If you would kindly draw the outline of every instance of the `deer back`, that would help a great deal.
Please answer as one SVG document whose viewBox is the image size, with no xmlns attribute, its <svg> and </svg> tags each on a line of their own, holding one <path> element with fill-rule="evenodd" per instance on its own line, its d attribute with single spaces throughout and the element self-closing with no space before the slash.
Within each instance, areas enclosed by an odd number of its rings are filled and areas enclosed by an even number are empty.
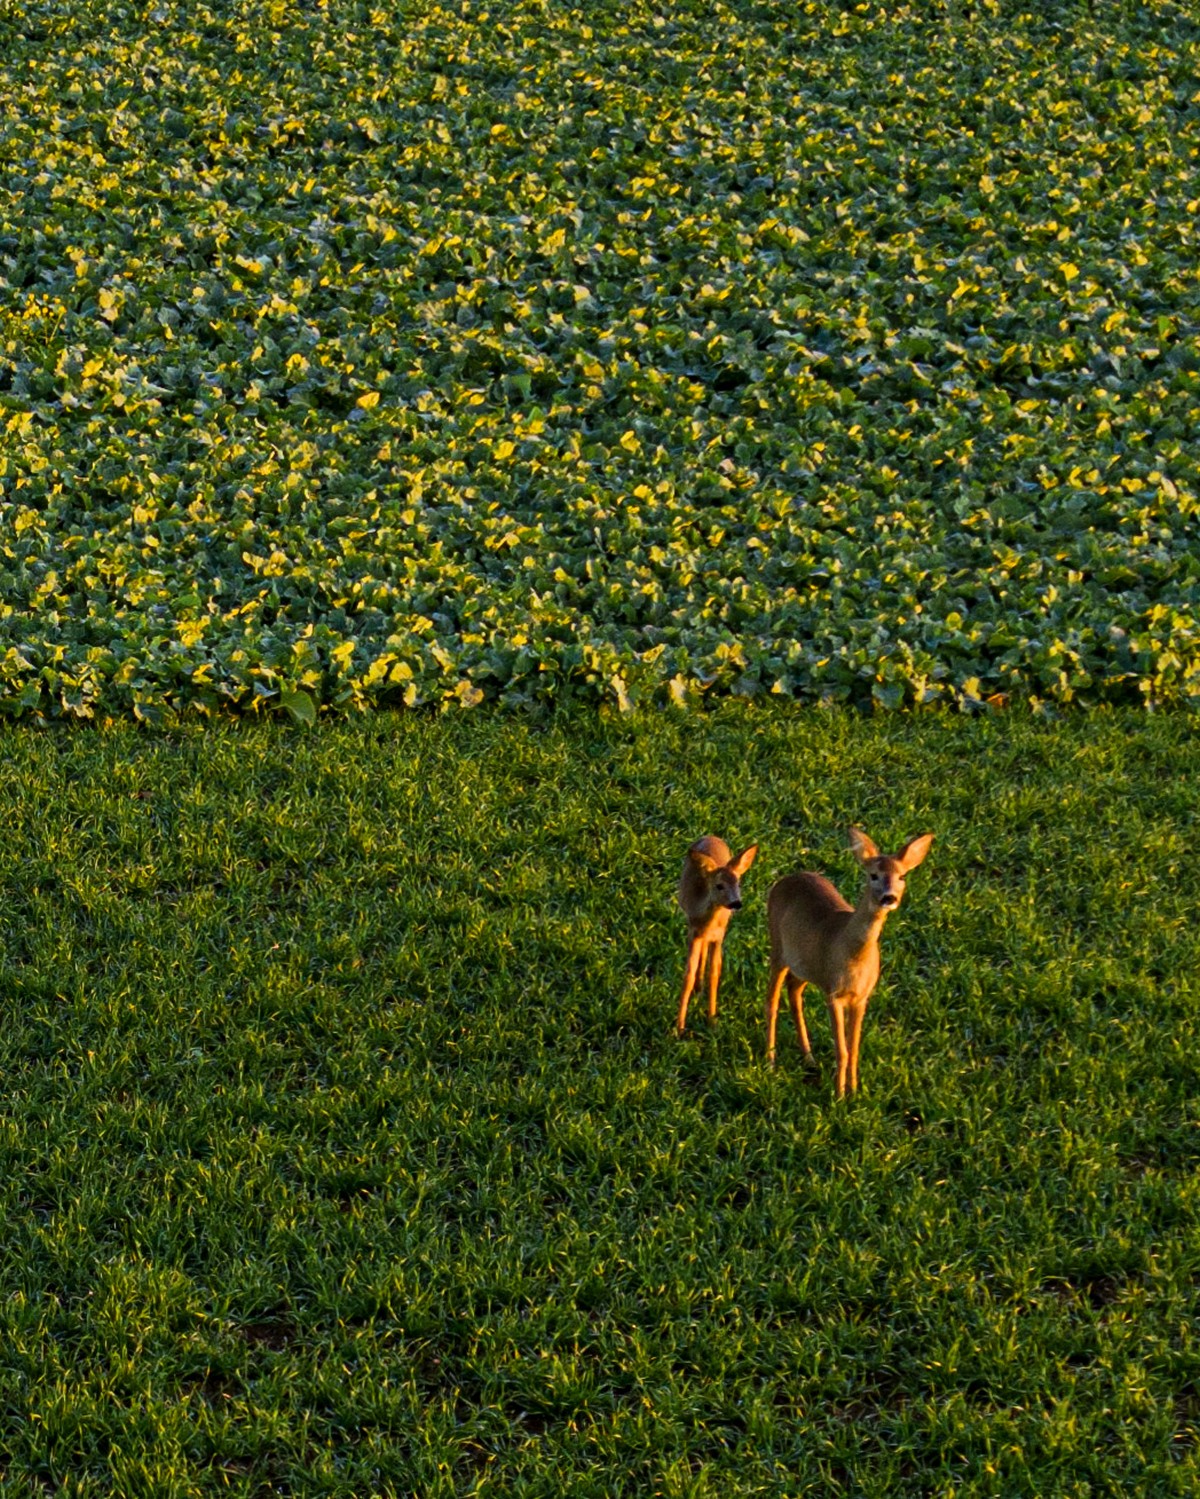
<svg viewBox="0 0 1200 1499">
<path fill-rule="evenodd" d="M 771 889 L 768 896 L 768 919 L 773 962 L 787 967 L 797 978 L 811 982 L 830 995 L 843 989 L 858 956 L 850 951 L 848 928 L 855 911 L 828 879 L 811 871 L 783 877 Z M 875 986 L 872 978 L 867 991 Z"/>
</svg>

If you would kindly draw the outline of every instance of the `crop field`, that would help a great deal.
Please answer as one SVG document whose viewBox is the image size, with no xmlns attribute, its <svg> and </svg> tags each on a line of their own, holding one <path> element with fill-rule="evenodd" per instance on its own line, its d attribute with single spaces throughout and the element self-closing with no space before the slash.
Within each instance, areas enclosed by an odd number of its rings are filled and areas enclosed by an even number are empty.
<svg viewBox="0 0 1200 1499">
<path fill-rule="evenodd" d="M 0 8 L 0 721 L 0 1060 L 0 1496 L 640 1499 L 1190 1496 L 1200 1491 L 1200 1069 L 1194 1040 L 1200 887 L 1200 9 L 1173 0 L 895 5 L 766 0 L 408 0 L 33 0 Z M 814 866 L 855 892 L 848 823 L 890 848 L 927 829 L 938 837 L 888 926 L 855 1099 L 833 1099 L 829 1024 L 811 995 L 812 1068 L 781 1017 L 779 1069 L 764 1066 L 765 892 L 779 874 Z M 727 939 L 720 1026 L 673 1030 L 686 939 L 673 894 L 684 849 L 703 832 L 761 846 Z"/>
<path fill-rule="evenodd" d="M 1191 3 L 863 5 L 710 0 L 371 4 L 371 0 L 33 0 L 0 12 L 0 702 L 9 715 L 164 719 L 231 706 L 293 715 L 379 703 L 685 702 L 707 693 L 879 704 L 1193 702 L 1200 690 L 1197 608 L 1200 474 L 1200 19 Z"/>
<path fill-rule="evenodd" d="M 306 734 L 285 724 L 33 735 L 10 727 L 0 743 L 3 1246 L 0 1253 L 0 1490 L 16 1494 L 448 1496 L 985 1496 L 1194 1495 L 1199 1484 L 1200 1080 L 1195 1042 L 1200 751 L 1184 717 L 1102 712 L 1049 725 L 1024 716 L 863 715 L 731 706 L 703 716 L 584 715 L 533 734 L 512 717 L 380 715 Z M 763 1066 L 764 896 L 777 874 L 813 864 L 852 889 L 844 826 L 853 816 L 888 847 L 925 828 L 939 836 L 884 937 L 884 976 L 868 1014 L 860 1095 L 833 1102 L 828 1024 L 815 1005 L 816 1073 L 783 1031 L 777 1072 Z M 683 850 L 702 829 L 762 845 L 729 934 L 720 1027 L 672 1034 L 685 932 L 671 899 Z"/>
</svg>

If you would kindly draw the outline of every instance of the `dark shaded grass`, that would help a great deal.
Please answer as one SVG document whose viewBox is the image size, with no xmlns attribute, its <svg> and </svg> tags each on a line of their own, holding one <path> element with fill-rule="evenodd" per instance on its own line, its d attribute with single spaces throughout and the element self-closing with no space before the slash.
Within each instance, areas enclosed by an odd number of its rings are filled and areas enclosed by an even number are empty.
<svg viewBox="0 0 1200 1499">
<path fill-rule="evenodd" d="M 711 717 L 636 722 L 377 719 L 309 734 L 246 726 L 153 739 L 131 732 L 4 736 L 0 1176 L 8 1228 L 0 1254 L 0 1463 L 12 1492 L 171 1494 L 979 1494 L 1193 1493 L 1197 1482 L 1197 1067 L 1193 1044 L 1198 750 L 1187 719 L 1105 715 L 1050 725 L 1023 719 L 884 719 L 729 709 Z M 863 1094 L 847 1106 L 831 1101 L 828 1026 L 813 1006 L 820 1075 L 805 1074 L 789 1035 L 775 1076 L 761 1066 L 765 889 L 779 872 L 812 865 L 853 886 L 843 829 L 853 819 L 888 846 L 928 827 L 940 837 L 886 935 L 884 977 L 866 1025 Z M 671 896 L 683 848 L 707 831 L 763 847 L 729 937 L 720 1031 L 670 1038 L 684 938 Z"/>
</svg>

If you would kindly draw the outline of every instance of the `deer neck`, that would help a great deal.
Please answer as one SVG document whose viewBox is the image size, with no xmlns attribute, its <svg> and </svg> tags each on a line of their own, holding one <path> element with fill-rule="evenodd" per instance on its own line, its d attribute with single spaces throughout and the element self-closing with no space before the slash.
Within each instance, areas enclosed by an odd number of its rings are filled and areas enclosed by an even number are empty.
<svg viewBox="0 0 1200 1499">
<path fill-rule="evenodd" d="M 849 955 L 856 957 L 873 948 L 877 948 L 882 930 L 889 910 L 874 905 L 870 899 L 869 890 L 864 888 L 857 905 L 851 913 L 844 929 L 843 941 Z"/>
</svg>

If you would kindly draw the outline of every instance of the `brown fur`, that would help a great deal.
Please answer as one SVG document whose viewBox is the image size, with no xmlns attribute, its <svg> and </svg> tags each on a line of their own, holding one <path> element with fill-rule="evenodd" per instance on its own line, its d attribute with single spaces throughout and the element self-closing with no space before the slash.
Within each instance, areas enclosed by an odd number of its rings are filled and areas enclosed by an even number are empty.
<svg viewBox="0 0 1200 1499">
<path fill-rule="evenodd" d="M 758 845 L 752 845 L 734 858 L 724 840 L 707 835 L 692 845 L 683 861 L 677 898 L 688 922 L 688 950 L 677 1022 L 677 1034 L 684 1034 L 691 995 L 708 970 L 708 1017 L 710 1025 L 716 1022 L 718 989 L 722 965 L 722 946 L 732 911 L 741 904 L 740 880 L 754 861 Z"/>
<path fill-rule="evenodd" d="M 837 1056 L 837 1096 L 857 1090 L 859 1049 L 865 1010 L 880 973 L 879 941 L 887 914 L 897 908 L 903 895 L 906 875 L 924 859 L 934 836 L 930 833 L 911 840 L 897 856 L 880 855 L 874 843 L 857 829 L 851 829 L 850 841 L 866 877 L 858 905 L 853 908 L 824 876 L 809 872 L 783 877 L 768 894 L 768 920 L 771 948 L 771 976 L 766 1005 L 767 1047 L 769 1064 L 775 1065 L 776 1022 L 781 991 L 786 980 L 799 1043 L 806 1058 L 812 1053 L 804 1018 L 803 990 L 813 982 L 826 995 Z"/>
</svg>

